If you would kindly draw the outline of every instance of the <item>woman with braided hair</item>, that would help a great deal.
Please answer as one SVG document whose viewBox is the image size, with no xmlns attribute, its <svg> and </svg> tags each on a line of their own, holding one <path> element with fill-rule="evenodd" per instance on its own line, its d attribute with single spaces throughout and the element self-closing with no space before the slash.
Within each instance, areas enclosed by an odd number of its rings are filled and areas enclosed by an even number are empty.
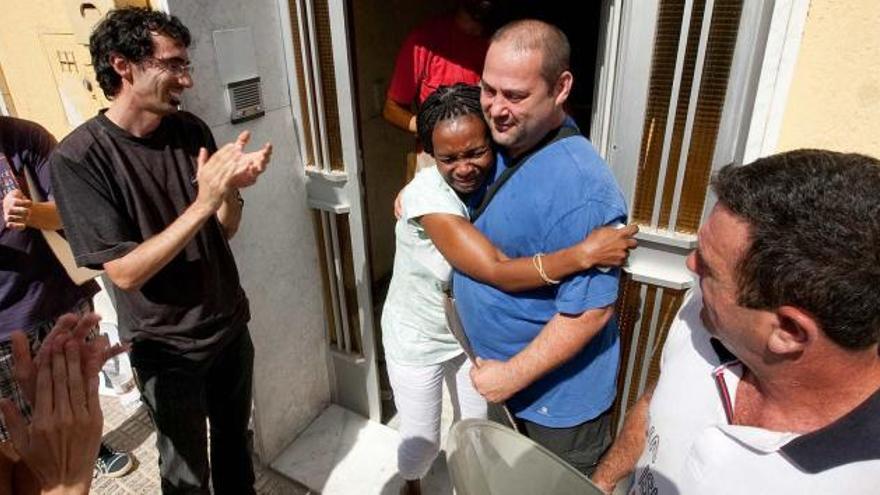
<svg viewBox="0 0 880 495">
<path fill-rule="evenodd" d="M 634 247 L 636 227 L 598 229 L 577 245 L 546 255 L 539 253 L 527 258 L 509 259 L 489 242 L 470 222 L 471 208 L 482 195 L 487 176 L 494 170 L 495 153 L 480 105 L 480 87 L 458 84 L 439 88 L 425 100 L 418 115 L 417 128 L 424 149 L 436 159 L 436 166 L 421 170 L 401 193 L 401 214 L 395 226 L 396 248 L 393 274 L 382 316 L 383 341 L 389 376 L 400 421 L 401 443 L 398 450 L 398 469 L 406 483 L 401 493 L 420 494 L 419 480 L 426 474 L 439 450 L 442 382 L 446 380 L 451 396 L 455 418 L 486 418 L 486 402 L 473 387 L 469 378 L 470 365 L 460 346 L 447 327 L 444 311 L 444 300 L 453 268 L 507 292 L 534 289 L 595 266 L 617 266 L 623 263 L 630 248 Z"/>
</svg>

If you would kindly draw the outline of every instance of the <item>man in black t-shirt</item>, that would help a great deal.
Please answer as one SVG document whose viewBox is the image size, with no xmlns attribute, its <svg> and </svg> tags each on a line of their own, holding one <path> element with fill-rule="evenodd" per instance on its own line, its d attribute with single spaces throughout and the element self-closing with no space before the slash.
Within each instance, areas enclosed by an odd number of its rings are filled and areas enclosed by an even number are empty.
<svg viewBox="0 0 880 495">
<path fill-rule="evenodd" d="M 249 310 L 228 241 L 238 228 L 243 202 L 237 190 L 254 184 L 270 159 L 271 145 L 245 154 L 249 133 L 218 149 L 207 125 L 192 114 L 177 110 L 182 92 L 193 85 L 188 54 L 189 32 L 176 17 L 143 9 L 123 9 L 110 12 L 98 25 L 89 40 L 92 59 L 101 88 L 112 103 L 110 108 L 80 126 L 61 142 L 51 159 L 53 189 L 78 266 L 102 267 L 115 285 L 121 337 L 132 344 L 131 357 L 143 396 L 156 426 L 163 493 L 208 493 L 210 474 L 215 493 L 254 494 L 248 430 L 254 353 L 247 326 Z M 210 426 L 210 470 L 205 418 Z"/>
</svg>

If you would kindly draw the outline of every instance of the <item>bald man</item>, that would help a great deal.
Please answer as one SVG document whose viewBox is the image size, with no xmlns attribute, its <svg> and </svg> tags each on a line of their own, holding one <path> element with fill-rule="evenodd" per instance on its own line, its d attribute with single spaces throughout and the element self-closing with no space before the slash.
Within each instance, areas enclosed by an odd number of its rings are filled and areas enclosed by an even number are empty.
<svg viewBox="0 0 880 495">
<path fill-rule="evenodd" d="M 506 401 L 526 434 L 588 475 L 610 442 L 609 411 L 615 399 L 619 351 L 618 331 L 612 308 L 617 297 L 619 270 L 592 269 L 557 281 L 543 273 L 540 253 L 551 252 L 576 243 L 598 227 L 627 221 L 625 201 L 606 164 L 563 109 L 574 82 L 569 67 L 569 45 L 565 35 L 554 26 L 535 20 L 512 22 L 495 33 L 490 42 L 482 76 L 481 104 L 495 142 L 500 146 L 494 183 L 474 216 L 476 227 L 496 246 L 511 257 L 530 256 L 547 284 L 538 290 L 508 294 L 457 272 L 453 282 L 460 315 L 481 364 L 470 373 L 478 391 L 491 402 Z"/>
</svg>

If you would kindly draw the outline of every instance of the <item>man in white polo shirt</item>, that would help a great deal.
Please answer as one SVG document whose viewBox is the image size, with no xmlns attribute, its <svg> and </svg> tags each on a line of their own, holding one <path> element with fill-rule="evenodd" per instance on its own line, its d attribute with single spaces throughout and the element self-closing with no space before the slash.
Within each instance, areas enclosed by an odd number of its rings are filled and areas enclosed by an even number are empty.
<svg viewBox="0 0 880 495">
<path fill-rule="evenodd" d="M 688 297 L 671 328 L 662 355 L 660 377 L 629 414 L 620 435 L 595 472 L 593 480 L 609 493 L 628 474 L 634 473 L 630 494 L 775 494 L 880 493 L 880 280 L 880 161 L 866 156 L 815 150 L 801 150 L 768 157 L 742 167 L 726 166 L 712 182 L 718 201 L 699 234 L 699 247 L 688 259 L 688 267 L 699 276 L 701 286 Z"/>
</svg>

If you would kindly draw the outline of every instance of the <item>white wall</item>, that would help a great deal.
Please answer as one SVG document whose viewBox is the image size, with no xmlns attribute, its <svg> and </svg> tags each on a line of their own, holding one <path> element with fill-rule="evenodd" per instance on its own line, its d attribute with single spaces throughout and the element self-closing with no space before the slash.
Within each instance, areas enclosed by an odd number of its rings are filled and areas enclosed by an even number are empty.
<svg viewBox="0 0 880 495">
<path fill-rule="evenodd" d="M 311 214 L 307 208 L 304 171 L 295 134 L 283 50 L 280 19 L 276 0 L 167 0 L 168 12 L 177 16 L 189 27 L 193 36 L 190 54 L 194 67 L 195 87 L 185 94 L 184 107 L 204 119 L 212 129 L 219 145 L 229 141 L 246 128 L 253 132 L 253 143 L 272 142 L 275 148 L 272 163 L 257 185 L 244 191 L 245 207 L 242 225 L 232 244 L 244 288 L 249 296 L 252 316 L 250 327 L 256 350 L 254 390 L 256 440 L 258 452 L 264 461 L 269 461 L 293 440 L 329 402 L 330 398 L 320 280 Z M 212 36 L 214 29 L 252 28 L 258 70 L 263 86 L 266 115 L 256 120 L 236 125 L 230 125 L 224 88 L 219 77 Z"/>
</svg>

